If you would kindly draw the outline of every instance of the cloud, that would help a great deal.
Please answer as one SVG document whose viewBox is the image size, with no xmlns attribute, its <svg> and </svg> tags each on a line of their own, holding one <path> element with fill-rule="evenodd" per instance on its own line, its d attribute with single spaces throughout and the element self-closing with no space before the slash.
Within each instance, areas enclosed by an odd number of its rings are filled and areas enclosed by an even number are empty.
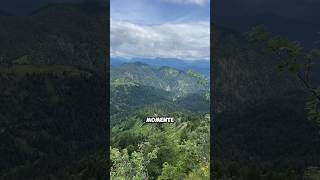
<svg viewBox="0 0 320 180">
<path fill-rule="evenodd" d="M 201 6 L 206 4 L 210 2 L 210 0 L 164 0 L 164 1 L 173 3 L 184 4 L 194 4 L 199 5 Z"/>
<path fill-rule="evenodd" d="M 210 26 L 209 22 L 188 23 L 182 24 L 172 24 L 150 25 L 143 25 L 122 21 L 115 21 L 111 19 L 110 39 L 111 43 L 111 56 L 133 57 L 162 58 L 196 59 L 209 59 L 210 55 Z"/>
</svg>

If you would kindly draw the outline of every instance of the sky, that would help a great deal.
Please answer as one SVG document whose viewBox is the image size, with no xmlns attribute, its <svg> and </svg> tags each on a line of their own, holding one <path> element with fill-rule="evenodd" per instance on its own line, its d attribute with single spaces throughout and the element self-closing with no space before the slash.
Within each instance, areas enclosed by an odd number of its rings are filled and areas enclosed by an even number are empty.
<svg viewBox="0 0 320 180">
<path fill-rule="evenodd" d="M 34 11 L 38 9 L 48 5 L 48 4 L 61 3 L 80 3 L 86 1 L 95 1 L 93 0 L 0 0 L 0 10 L 14 15 L 25 15 L 29 14 Z M 102 3 L 106 3 L 108 1 L 104 0 L 94 0 Z"/>
<path fill-rule="evenodd" d="M 111 51 L 111 56 L 116 57 L 125 57 L 129 58 L 133 57 L 154 58 L 171 58 L 187 60 L 209 60 L 210 54 L 210 0 L 133 0 L 110 0 L 111 27 L 110 31 Z"/>
<path fill-rule="evenodd" d="M 303 21 L 317 23 L 319 22 L 320 12 L 320 0 L 240 0 L 215 0 L 214 9 L 215 19 L 220 22 L 225 23 L 222 21 L 227 21 L 226 17 L 233 19 L 238 19 L 246 15 L 251 15 L 265 13 L 270 13 L 286 17 L 303 20 Z"/>
<path fill-rule="evenodd" d="M 208 33 L 198 34 L 197 32 L 210 28 L 203 25 L 209 21 L 209 14 L 210 10 L 209 6 L 210 0 L 110 0 L 111 5 L 112 31 L 119 34 L 119 36 L 113 35 L 113 53 L 119 55 L 125 55 L 129 56 L 133 51 L 137 56 L 141 49 L 141 55 L 166 57 L 166 55 L 171 54 L 170 57 L 193 58 L 209 57 L 205 47 L 199 47 L 199 51 L 195 47 L 198 43 L 208 48 L 208 44 L 200 42 L 205 40 Z M 319 23 L 320 11 L 320 0 L 215 0 L 213 10 L 216 17 L 214 19 L 217 24 L 229 24 L 229 22 L 241 22 L 246 21 L 243 17 L 253 16 L 256 14 L 267 12 L 282 16 L 286 16 L 308 22 Z M 0 11 L 2 10 L 14 14 L 27 14 L 50 3 L 73 2 L 80 2 L 84 0 L 0 0 Z M 192 28 L 182 28 L 186 31 L 176 31 L 169 33 L 163 29 L 169 25 L 173 26 L 180 23 L 179 27 L 194 27 Z M 153 37 L 148 37 L 134 36 L 141 30 L 153 32 Z M 126 36 L 130 36 L 135 42 L 129 42 L 122 41 L 120 36 Z M 159 52 L 151 51 L 142 53 L 141 47 L 151 47 Z M 170 53 L 167 50 L 159 47 L 173 47 L 177 48 L 175 57 L 173 51 Z M 125 31 L 125 25 L 135 29 L 131 32 Z M 134 49 L 132 45 L 139 41 L 139 45 Z M 170 43 L 167 41 L 173 41 L 170 46 L 164 45 Z M 107 3 L 107 0 L 98 0 L 98 1 Z M 196 34 L 198 37 L 190 36 L 190 34 Z M 115 29 L 119 30 L 120 27 L 123 30 L 115 32 Z M 172 45 L 181 43 L 185 46 L 177 45 Z M 131 52 L 127 52 L 129 48 L 131 46 Z M 143 48 L 146 52 L 149 49 Z M 174 38 L 169 37 L 174 36 Z"/>
</svg>

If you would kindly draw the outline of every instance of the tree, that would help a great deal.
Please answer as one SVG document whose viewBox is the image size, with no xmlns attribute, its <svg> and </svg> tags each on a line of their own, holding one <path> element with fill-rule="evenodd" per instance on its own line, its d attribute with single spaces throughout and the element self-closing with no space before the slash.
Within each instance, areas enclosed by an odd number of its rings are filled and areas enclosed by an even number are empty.
<svg viewBox="0 0 320 180">
<path fill-rule="evenodd" d="M 147 167 L 152 159 L 156 159 L 157 157 L 158 148 L 155 148 L 152 152 L 148 153 L 144 153 L 144 148 L 145 144 L 141 144 L 140 146 L 139 144 L 139 150 L 137 151 L 132 152 L 130 156 L 129 155 L 127 149 L 123 149 L 122 151 L 118 151 L 120 150 L 116 148 L 111 148 L 110 158 L 111 158 L 113 164 L 112 165 L 111 171 L 110 173 L 111 179 L 118 180 L 138 180 L 143 179 L 147 180 L 149 179 L 147 169 Z"/>
<path fill-rule="evenodd" d="M 263 47 L 272 52 L 279 61 L 278 67 L 281 72 L 287 72 L 292 75 L 296 76 L 303 86 L 306 92 L 308 92 L 309 96 L 306 103 L 306 109 L 308 113 L 308 119 L 314 121 L 320 125 L 320 85 L 315 82 L 311 81 L 312 67 L 316 61 L 320 59 L 320 49 L 314 48 L 316 49 L 307 50 L 303 49 L 303 48 L 299 42 L 293 42 L 286 38 L 279 36 L 275 36 L 267 31 L 264 26 L 259 26 L 254 28 L 246 34 L 249 41 Z"/>
</svg>

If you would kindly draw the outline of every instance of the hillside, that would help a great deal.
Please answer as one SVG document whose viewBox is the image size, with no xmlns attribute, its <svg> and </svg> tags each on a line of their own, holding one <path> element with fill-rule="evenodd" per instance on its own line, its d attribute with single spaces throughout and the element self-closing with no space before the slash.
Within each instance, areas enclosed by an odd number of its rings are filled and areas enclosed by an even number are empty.
<svg viewBox="0 0 320 180">
<path fill-rule="evenodd" d="M 117 67 L 122 64 L 124 63 L 128 63 L 139 62 L 155 67 L 167 66 L 172 67 L 179 70 L 186 71 L 191 70 L 206 76 L 210 76 L 210 61 L 208 60 L 185 60 L 181 59 L 165 58 L 152 58 L 154 59 L 148 58 L 132 58 L 128 59 L 128 58 L 115 57 L 111 57 L 110 63 L 112 67 Z"/>
<path fill-rule="evenodd" d="M 195 113 L 198 112 L 208 112 L 209 106 L 209 102 L 207 96 L 209 92 L 208 81 L 205 77 L 200 76 L 198 77 L 194 74 L 182 71 L 169 67 L 161 67 L 157 68 L 138 62 L 133 63 L 125 63 L 118 67 L 112 68 L 111 67 L 110 102 L 111 123 L 113 124 L 116 119 L 123 118 L 127 115 L 145 107 L 150 107 L 150 106 L 164 110 L 165 108 L 167 113 L 177 111 L 185 112 L 190 111 Z"/>
<path fill-rule="evenodd" d="M 105 164 L 102 165 L 104 152 L 106 131 L 104 119 L 105 111 L 101 105 L 104 103 L 102 98 L 105 93 L 105 88 L 99 84 L 104 80 L 88 72 L 74 68 L 59 66 L 49 66 L 15 65 L 8 68 L 0 69 L 1 92 L 0 99 L 1 103 L 0 108 L 0 122 L 1 128 L 0 137 L 1 141 L 0 154 L 2 158 L 0 175 L 0 179 L 16 179 L 55 178 L 64 179 L 72 176 L 77 177 L 89 176 L 94 177 L 104 177 Z M 89 167 L 95 167 L 95 170 L 85 170 Z M 36 167 L 37 171 L 33 171 Z"/>
<path fill-rule="evenodd" d="M 141 108 L 149 106 L 158 104 L 159 105 L 163 103 L 166 104 L 170 104 L 171 97 L 169 93 L 165 91 L 147 86 L 135 85 L 116 85 L 112 84 L 110 88 L 111 88 L 110 95 L 110 106 L 111 124 L 117 123 L 116 120 L 119 119 L 124 119 L 124 117 L 129 115 L 133 112 Z"/>
<path fill-rule="evenodd" d="M 53 4 L 38 10 L 27 16 L 0 16 L 0 79 L 1 85 L 0 104 L 0 137 L 1 141 L 0 152 L 1 161 L 0 166 L 0 179 L 106 179 L 106 158 L 107 118 L 106 87 L 107 79 L 105 70 L 106 46 L 107 9 L 102 6 L 77 4 Z"/>
<path fill-rule="evenodd" d="M 107 9 L 98 5 L 92 5 L 88 6 L 81 4 L 53 4 L 40 9 L 36 11 L 32 14 L 27 16 L 0 16 L 0 62 L 4 63 L 25 64 L 55 64 L 79 66 L 89 68 L 93 70 L 104 70 L 104 66 L 105 62 L 100 59 L 104 59 L 106 51 L 101 50 L 102 47 L 106 47 L 106 35 L 105 33 L 107 25 Z"/>
<path fill-rule="evenodd" d="M 133 63 L 126 63 L 116 67 L 111 67 L 111 88 L 110 97 L 111 101 L 110 105 L 111 111 L 111 157 L 112 165 L 110 174 L 112 179 L 122 178 L 127 179 L 131 179 L 135 177 L 139 179 L 193 179 L 190 177 L 205 179 L 209 179 L 209 122 L 210 124 L 209 112 L 210 104 L 208 96 L 209 88 L 207 79 L 200 75 L 191 71 L 186 72 L 170 67 L 154 67 L 138 62 Z M 166 116 L 175 118 L 175 123 L 171 124 L 152 124 L 144 123 L 146 117 L 156 117 Z M 135 166 L 139 166 L 138 170 Z"/>
<path fill-rule="evenodd" d="M 230 110 L 237 109 L 239 104 L 252 101 L 257 101 L 283 95 L 284 94 L 293 91 L 299 91 L 303 88 L 297 79 L 279 71 L 277 67 L 279 62 L 270 50 L 260 48 L 248 41 L 244 35 L 238 32 L 223 28 L 214 29 L 215 33 L 214 38 L 215 47 L 214 51 L 215 57 L 213 62 L 215 67 L 214 72 L 216 79 L 214 79 L 215 92 L 214 96 L 216 99 L 215 103 L 217 111 Z"/>
<path fill-rule="evenodd" d="M 305 108 L 307 96 L 300 82 L 293 76 L 285 72 L 280 72 L 278 67 L 279 62 L 275 56 L 270 50 L 249 42 L 245 34 L 222 28 L 216 28 L 214 35 L 215 50 L 213 54 L 215 54 L 214 68 L 215 79 L 213 79 L 212 89 L 215 108 L 215 121 L 214 125 L 215 133 L 215 165 L 214 169 L 216 178 L 229 179 L 298 179 L 302 179 L 303 174 L 307 172 L 307 167 L 320 166 L 320 159 L 318 141 L 320 140 L 319 129 L 315 122 L 308 120 Z"/>
<path fill-rule="evenodd" d="M 187 72 L 164 66 L 160 67 L 152 67 L 146 64 L 138 62 L 133 63 L 127 63 L 123 64 L 119 67 L 111 68 L 111 80 L 112 84 L 117 84 L 122 83 L 126 84 L 130 83 L 133 84 L 137 84 L 145 86 L 149 86 L 158 89 L 172 93 L 174 98 L 181 97 L 191 93 L 199 93 L 203 91 L 209 91 L 209 82 L 207 78 L 197 73 Z"/>
</svg>

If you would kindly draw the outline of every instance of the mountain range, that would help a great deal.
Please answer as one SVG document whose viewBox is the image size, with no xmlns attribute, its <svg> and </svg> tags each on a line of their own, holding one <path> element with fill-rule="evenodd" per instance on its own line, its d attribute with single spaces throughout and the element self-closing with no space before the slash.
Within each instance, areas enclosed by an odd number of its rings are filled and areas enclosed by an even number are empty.
<svg viewBox="0 0 320 180">
<path fill-rule="evenodd" d="M 0 179 L 49 179 L 86 178 L 101 179 L 106 176 L 104 154 L 107 135 L 104 122 L 106 108 L 102 105 L 106 102 L 105 82 L 96 77 L 77 75 L 71 77 L 60 71 L 58 75 L 52 64 L 66 66 L 79 66 L 95 70 L 100 69 L 105 71 L 105 46 L 106 36 L 105 32 L 108 10 L 100 7 L 93 10 L 82 5 L 53 5 L 34 12 L 31 16 L 0 16 L 0 61 L 8 66 L 25 72 L 23 78 L 11 72 L 7 73 L 1 72 L 1 91 L 0 122 L 2 126 L 0 130 L 1 148 Z M 307 119 L 305 104 L 307 95 L 296 78 L 278 71 L 277 66 L 278 62 L 272 53 L 248 42 L 241 31 L 220 28 L 214 30 L 214 51 L 212 48 L 215 78 L 211 80 L 214 104 L 214 153 L 214 174 L 231 179 L 301 179 L 307 168 L 320 166 L 319 146 L 320 138 L 317 124 Z M 206 111 L 209 107 L 208 94 L 208 79 L 194 72 L 209 74 L 207 62 L 193 70 L 194 65 L 178 60 L 170 67 L 164 67 L 161 60 L 149 65 L 145 62 L 111 63 L 111 90 L 111 115 L 120 119 L 123 112 L 133 113 L 144 108 L 167 109 L 194 112 Z M 301 34 L 290 37 L 295 40 L 304 39 L 313 43 L 313 38 L 307 38 L 309 31 L 303 31 L 301 22 Z M 269 24 L 276 28 L 285 26 L 286 21 Z M 34 73 L 34 69 L 43 69 L 48 68 L 49 72 Z M 134 133 L 140 134 L 140 129 L 134 132 L 128 132 L 125 141 Z M 25 68 L 24 64 L 33 64 L 32 68 Z M 68 70 L 79 72 L 79 69 L 64 68 Z M 287 27 L 294 28 L 300 23 L 293 24 Z M 236 28 L 241 23 L 233 22 Z M 317 29 L 307 25 L 307 29 Z M 95 154 L 100 150 L 102 155 Z M 253 20 L 260 23 L 264 21 Z"/>
<path fill-rule="evenodd" d="M 111 82 L 110 86 L 111 90 L 110 96 L 111 104 L 111 121 L 113 121 L 119 117 L 122 117 L 144 107 L 152 106 L 159 109 L 165 109 L 173 111 L 184 111 L 203 112 L 208 112 L 209 106 L 209 79 L 201 74 L 190 71 L 187 72 L 166 66 L 159 67 L 155 67 L 139 62 L 132 63 L 125 63 L 115 67 L 111 67 Z"/>
<path fill-rule="evenodd" d="M 119 66 L 120 67 L 111 68 L 111 85 L 124 84 L 133 84 L 147 86 L 152 87 L 166 91 L 174 94 L 175 97 L 180 97 L 189 94 L 194 93 L 198 93 L 202 91 L 209 91 L 209 81 L 206 77 L 199 74 L 192 74 L 192 70 L 187 72 L 170 67 L 164 66 L 156 68 L 140 62 L 136 62 L 134 63 L 125 63 Z"/>
<path fill-rule="evenodd" d="M 108 136 L 107 121 L 107 79 L 105 70 L 106 50 L 106 34 L 108 9 L 99 5 L 86 6 L 89 4 L 53 4 L 35 11 L 31 15 L 21 16 L 6 16 L 0 15 L 0 73 L 1 90 L 0 99 L 0 137 L 1 141 L 0 150 L 0 179 L 107 179 L 106 167 L 107 166 L 106 144 Z"/>
<path fill-rule="evenodd" d="M 146 64 L 156 67 L 166 66 L 175 68 L 176 69 L 184 71 L 191 70 L 202 74 L 206 76 L 210 76 L 210 61 L 208 60 L 188 60 L 169 58 L 129 58 L 115 57 L 111 57 L 111 58 L 110 62 L 111 66 L 116 67 L 124 63 L 140 62 Z"/>
<path fill-rule="evenodd" d="M 166 66 L 153 66 L 140 62 L 127 62 L 115 67 L 111 66 L 110 98 L 111 144 L 111 159 L 112 163 L 111 172 L 111 179 L 142 179 L 187 179 L 192 176 L 195 179 L 209 179 L 209 144 L 210 136 L 209 129 L 210 111 L 209 78 L 191 70 L 185 71 Z M 157 155 L 152 159 L 144 161 L 143 168 L 133 169 L 126 168 L 122 171 L 124 164 L 137 161 L 135 155 L 138 151 L 142 156 L 142 158 L 150 156 L 153 148 L 157 148 Z M 147 117 L 172 117 L 175 123 L 149 123 L 145 122 Z M 167 174 L 166 164 L 169 164 L 176 169 L 173 173 Z M 123 159 L 121 154 L 120 159 L 113 152 L 130 154 L 127 159 Z M 194 172 L 193 169 L 205 169 L 205 171 Z M 140 177 L 142 173 L 145 173 L 144 177 Z M 130 178 L 131 173 L 134 177 Z"/>
</svg>

